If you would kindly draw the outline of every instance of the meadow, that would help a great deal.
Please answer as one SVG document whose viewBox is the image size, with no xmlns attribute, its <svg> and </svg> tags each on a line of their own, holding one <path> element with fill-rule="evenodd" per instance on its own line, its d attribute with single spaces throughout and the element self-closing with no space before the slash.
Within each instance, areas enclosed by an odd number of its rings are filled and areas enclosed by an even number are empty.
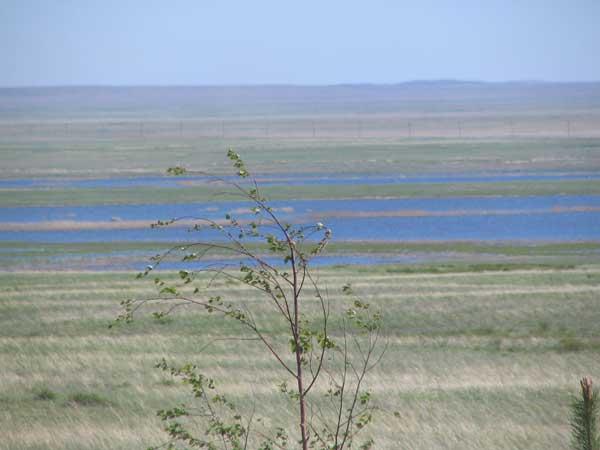
<svg viewBox="0 0 600 450">
<path fill-rule="evenodd" d="M 356 292 L 385 311 L 385 336 L 390 345 L 385 358 L 368 383 L 378 401 L 386 409 L 400 412 L 399 418 L 381 413 L 371 431 L 379 448 L 543 449 L 568 447 L 568 406 L 579 376 L 599 373 L 600 311 L 595 305 L 599 292 L 600 266 L 591 265 L 557 268 L 537 267 L 472 270 L 449 267 L 436 273 L 430 269 L 389 266 L 322 268 L 318 271 L 321 284 L 327 287 L 335 309 L 347 300 L 340 294 L 342 285 L 351 281 Z M 218 341 L 203 349 L 212 339 L 232 338 L 242 332 L 234 323 L 209 317 L 202 311 L 190 309 L 162 321 L 144 317 L 127 326 L 106 327 L 119 312 L 118 302 L 126 297 L 151 295 L 154 290 L 152 280 L 136 280 L 132 273 L 25 272 L 1 274 L 0 399 L 3 428 L 0 449 L 120 449 L 141 448 L 164 441 L 154 410 L 191 400 L 187 390 L 152 365 L 163 357 L 173 362 L 193 361 L 202 371 L 222 379 L 221 388 L 240 405 L 257 405 L 262 415 L 284 422 L 290 413 L 275 385 L 286 378 L 257 343 Z M 268 331 L 277 335 L 281 330 L 269 328 L 271 311 L 249 288 L 217 282 L 209 291 L 233 298 L 244 298 Z"/>
<path fill-rule="evenodd" d="M 261 190 L 272 200 L 308 199 L 393 198 L 514 196 L 564 195 L 600 195 L 600 180 L 591 181 L 563 181 L 558 185 L 554 182 L 517 182 L 509 184 L 503 183 L 462 183 L 458 185 L 450 183 L 442 183 L 433 185 L 411 184 L 377 186 L 356 184 L 349 186 L 311 186 L 288 186 L 266 187 Z M 0 206 L 50 206 L 73 205 L 140 204 L 188 203 L 197 201 L 230 200 L 237 200 L 235 193 L 224 193 L 222 187 L 190 187 L 175 193 L 172 189 L 147 187 L 127 189 L 70 189 L 32 190 L 24 189 L 0 191 Z"/>
<path fill-rule="evenodd" d="M 443 273 L 446 269 L 455 271 L 461 268 L 466 271 L 498 270 L 520 268 L 567 268 L 582 264 L 600 264 L 600 243 L 596 241 L 552 243 L 524 243 L 461 241 L 446 242 L 338 241 L 329 244 L 323 265 L 343 265 L 352 262 L 366 265 L 370 261 L 391 262 L 402 260 L 408 263 L 404 268 L 405 272 L 424 271 Z M 134 241 L 67 243 L 41 243 L 17 241 L 2 241 L 0 245 L 0 269 L 7 272 L 23 271 L 90 270 L 142 270 L 153 256 L 177 245 L 177 242 L 156 242 Z M 270 257 L 266 245 L 248 243 L 247 247 L 256 251 L 265 258 Z M 211 257 L 212 263 L 230 256 L 224 253 L 214 252 Z M 171 269 L 190 267 L 185 264 L 178 264 Z"/>
<path fill-rule="evenodd" d="M 382 412 L 370 430 L 378 449 L 564 449 L 569 447 L 569 405 L 582 375 L 600 379 L 600 242 L 597 238 L 600 160 L 600 90 L 598 84 L 474 83 L 440 82 L 385 86 L 176 88 L 76 88 L 0 89 L 0 449 L 132 449 L 161 444 L 165 438 L 155 410 L 191 400 L 189 390 L 153 366 L 163 357 L 175 363 L 194 362 L 204 372 L 221 378 L 220 388 L 248 413 L 255 407 L 270 425 L 289 427 L 292 407 L 276 389 L 285 376 L 257 343 L 230 341 L 244 332 L 234 324 L 189 307 L 168 318 L 140 317 L 131 324 L 107 328 L 120 311 L 119 301 L 155 294 L 153 282 L 134 277 L 153 255 L 179 242 L 180 234 L 146 229 L 149 222 L 189 207 L 215 217 L 242 209 L 234 197 L 222 196 L 222 186 L 189 180 L 173 187 L 163 178 L 168 167 L 182 166 L 217 175 L 232 173 L 224 152 L 231 146 L 241 154 L 269 198 L 278 201 L 278 213 L 297 221 L 321 221 L 338 225 L 321 265 L 314 267 L 335 311 L 342 312 L 346 299 L 340 291 L 348 281 L 362 298 L 385 312 L 384 336 L 390 346 L 368 385 L 384 411 L 399 411 L 399 417 Z M 253 290 L 240 285 L 216 281 L 207 291 L 251 306 L 267 332 L 283 339 L 270 311 Z M 439 177 L 442 182 L 403 182 L 421 176 Z M 395 182 L 369 182 L 368 177 L 399 177 Z M 265 255 L 265 246 L 255 242 L 249 247 Z M 157 185 L 137 182 L 157 176 Z"/>
</svg>

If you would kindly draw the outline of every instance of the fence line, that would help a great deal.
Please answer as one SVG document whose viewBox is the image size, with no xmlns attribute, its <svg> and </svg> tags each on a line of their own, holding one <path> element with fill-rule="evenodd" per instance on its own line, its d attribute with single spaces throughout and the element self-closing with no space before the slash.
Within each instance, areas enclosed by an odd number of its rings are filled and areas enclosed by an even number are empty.
<svg viewBox="0 0 600 450">
<path fill-rule="evenodd" d="M 241 138 L 304 138 L 313 139 L 334 138 L 357 139 L 380 138 L 483 138 L 488 137 L 511 138 L 543 136 L 561 138 L 600 137 L 600 115 L 575 117 L 548 117 L 534 116 L 477 118 L 416 118 L 394 117 L 337 117 L 266 119 L 197 119 L 162 120 L 104 120 L 0 121 L 0 139 L 20 138 L 43 139 L 131 139 L 176 138 L 183 139 L 206 138 L 224 139 Z"/>
</svg>

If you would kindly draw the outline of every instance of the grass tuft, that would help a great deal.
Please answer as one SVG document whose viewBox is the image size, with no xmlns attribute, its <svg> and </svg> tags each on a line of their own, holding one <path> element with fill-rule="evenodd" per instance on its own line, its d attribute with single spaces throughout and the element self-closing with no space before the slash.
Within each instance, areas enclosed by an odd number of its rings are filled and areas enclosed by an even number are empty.
<svg viewBox="0 0 600 450">
<path fill-rule="evenodd" d="M 97 407 L 98 406 L 108 406 L 109 402 L 108 400 L 98 394 L 89 392 L 77 392 L 69 395 L 68 400 L 68 404 L 72 405 L 81 406 Z"/>
<path fill-rule="evenodd" d="M 578 352 L 584 350 L 586 346 L 584 342 L 574 337 L 565 337 L 560 339 L 558 346 L 560 351 L 567 352 Z"/>
<path fill-rule="evenodd" d="M 36 388 L 34 391 L 34 399 L 37 400 L 44 401 L 48 401 L 55 400 L 57 396 L 57 394 L 53 391 L 47 387 L 43 386 L 42 387 Z"/>
</svg>

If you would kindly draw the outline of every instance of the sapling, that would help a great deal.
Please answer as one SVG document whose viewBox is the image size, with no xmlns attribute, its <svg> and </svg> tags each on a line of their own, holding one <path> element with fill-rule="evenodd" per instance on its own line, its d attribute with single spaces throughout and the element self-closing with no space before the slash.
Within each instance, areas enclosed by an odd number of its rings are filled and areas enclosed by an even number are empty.
<svg viewBox="0 0 600 450">
<path fill-rule="evenodd" d="M 240 328 L 240 340 L 257 340 L 280 369 L 281 382 L 275 387 L 282 395 L 282 401 L 295 404 L 294 424 L 274 425 L 257 411 L 243 411 L 218 387 L 219 381 L 203 373 L 192 363 L 177 365 L 168 362 L 168 355 L 155 366 L 179 379 L 191 388 L 193 401 L 158 411 L 169 438 L 161 447 L 173 449 L 181 446 L 212 449 L 294 449 L 340 450 L 352 448 L 369 449 L 375 444 L 371 437 L 361 438 L 361 433 L 372 421 L 377 408 L 366 385 L 366 377 L 377 365 L 385 353 L 385 344 L 381 342 L 382 316 L 353 292 L 351 285 L 345 285 L 343 291 L 349 303 L 348 308 L 332 307 L 326 291 L 320 285 L 312 266 L 313 259 L 321 254 L 332 237 L 332 231 L 321 222 L 301 226 L 283 221 L 280 214 L 261 193 L 258 183 L 251 176 L 243 160 L 232 149 L 227 152 L 239 181 L 220 180 L 229 185 L 235 194 L 247 202 L 252 219 L 239 220 L 227 213 L 223 220 L 195 219 L 190 231 L 199 235 L 208 234 L 209 238 L 175 246 L 153 258 L 151 264 L 137 276 L 153 278 L 158 293 L 152 297 L 125 300 L 117 322 L 131 322 L 140 311 L 147 310 L 157 319 L 173 314 L 179 307 L 193 305 L 209 314 L 236 322 Z M 247 286 L 257 291 L 273 313 L 278 323 L 265 328 L 249 306 L 244 306 L 242 300 L 207 293 L 207 289 L 219 278 Z M 188 270 L 179 270 L 176 283 L 170 280 L 160 268 L 162 263 L 173 258 L 194 265 Z M 205 261 L 212 254 L 232 256 L 236 264 Z M 168 169 L 170 175 L 195 174 L 180 166 Z M 180 218 L 155 222 L 154 227 L 176 226 Z M 242 334 L 243 330 L 250 333 L 251 339 Z"/>
<path fill-rule="evenodd" d="M 572 449 L 577 450 L 600 450 L 600 436 L 598 436 L 597 424 L 598 406 L 598 392 L 593 390 L 593 384 L 591 378 L 585 377 L 580 381 L 581 392 L 581 396 L 574 399 L 571 406 Z"/>
</svg>

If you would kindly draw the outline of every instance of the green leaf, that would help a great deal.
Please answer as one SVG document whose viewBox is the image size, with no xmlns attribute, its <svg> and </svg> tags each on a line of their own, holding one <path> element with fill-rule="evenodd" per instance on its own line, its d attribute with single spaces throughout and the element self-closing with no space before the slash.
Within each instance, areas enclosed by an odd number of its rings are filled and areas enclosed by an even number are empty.
<svg viewBox="0 0 600 450">
<path fill-rule="evenodd" d="M 169 286 L 165 286 L 160 290 L 160 294 L 167 294 L 178 295 L 178 293 L 175 287 Z"/>
<path fill-rule="evenodd" d="M 182 167 L 177 166 L 175 167 L 171 167 L 167 169 L 167 174 L 177 176 L 182 175 L 187 173 L 187 171 L 186 169 Z"/>
</svg>

